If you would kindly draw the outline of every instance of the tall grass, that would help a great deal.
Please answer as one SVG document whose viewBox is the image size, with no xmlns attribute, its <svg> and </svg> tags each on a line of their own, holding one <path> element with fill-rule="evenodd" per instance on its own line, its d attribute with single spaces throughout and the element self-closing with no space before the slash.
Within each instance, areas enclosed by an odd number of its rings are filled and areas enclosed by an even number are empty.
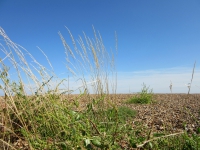
<svg viewBox="0 0 200 150">
<path fill-rule="evenodd" d="M 86 80 L 89 79 L 89 81 L 94 81 L 90 84 L 92 84 L 92 90 L 94 91 L 89 91 L 95 94 L 109 94 L 109 92 L 114 93 L 116 93 L 116 73 L 114 59 L 114 53 L 110 52 L 107 51 L 103 43 L 103 40 L 100 34 L 100 33 L 95 31 L 94 27 L 93 26 L 94 38 L 92 39 L 89 37 L 83 32 L 83 37 L 79 36 L 79 39 L 75 41 L 73 36 L 69 29 L 66 27 L 67 30 L 69 34 L 73 45 L 73 50 L 66 41 L 61 33 L 59 31 L 59 35 L 63 44 L 64 48 L 65 48 L 66 60 L 67 61 L 66 66 L 71 75 L 78 76 L 80 77 L 83 84 L 84 89 L 89 89 Z M 115 82 L 110 82 L 110 81 L 114 81 Z"/>
<path fill-rule="evenodd" d="M 98 147 L 104 149 L 110 149 L 112 146 L 117 147 L 121 146 L 118 141 L 122 138 L 125 127 L 120 118 L 122 109 L 118 109 L 109 99 L 108 94 L 116 92 L 116 79 L 110 81 L 110 77 L 116 77 L 114 63 L 114 56 L 110 57 L 104 46 L 100 33 L 97 34 L 93 27 L 94 39 L 91 39 L 83 32 L 84 38 L 80 37 L 76 42 L 68 28 L 69 33 L 73 46 L 73 51 L 65 40 L 62 34 L 58 32 L 65 49 L 67 65 L 66 66 L 71 76 L 80 78 L 84 87 L 84 91 L 70 101 L 69 97 L 63 96 L 59 91 L 59 87 L 65 80 L 57 81 L 57 85 L 53 87 L 52 85 L 57 77 L 53 70 L 52 66 L 46 55 L 42 52 L 47 59 L 51 70 L 49 70 L 42 65 L 23 47 L 11 41 L 2 28 L 0 28 L 0 35 L 2 36 L 1 51 L 5 56 L 1 61 L 1 89 L 6 96 L 1 97 L 1 133 L 0 133 L 2 148 L 15 149 L 27 148 L 28 149 L 72 149 L 93 148 Z M 86 98 L 88 102 L 80 112 L 79 101 Z M 91 97 L 87 79 L 91 80 L 93 93 L 96 97 Z M 69 93 L 70 87 L 67 88 L 63 93 Z M 13 72 L 15 77 L 13 78 Z"/>
</svg>

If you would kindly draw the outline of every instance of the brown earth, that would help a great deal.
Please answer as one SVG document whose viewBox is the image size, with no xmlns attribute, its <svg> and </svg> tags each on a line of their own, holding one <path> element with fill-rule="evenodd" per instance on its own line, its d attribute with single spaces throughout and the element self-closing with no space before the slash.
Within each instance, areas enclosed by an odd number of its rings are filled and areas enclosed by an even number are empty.
<svg viewBox="0 0 200 150">
<path fill-rule="evenodd" d="M 199 127 L 200 129 L 200 94 L 194 94 L 190 95 L 184 94 L 155 94 L 153 99 L 156 101 L 152 104 L 124 104 L 124 100 L 125 101 L 132 95 L 119 95 L 117 101 L 118 101 L 118 105 L 126 105 L 126 106 L 138 111 L 138 114 L 134 120 L 133 118 L 133 122 L 137 122 L 135 121 L 141 122 L 148 127 L 153 129 L 154 130 L 166 130 L 172 133 L 177 132 L 184 130 L 186 130 L 189 132 L 196 132 Z"/>
<path fill-rule="evenodd" d="M 155 129 L 160 130 L 167 129 L 173 132 L 174 131 L 186 129 L 193 131 L 195 131 L 196 128 L 200 127 L 200 94 L 189 94 L 191 95 L 183 94 L 154 94 L 153 100 L 156 101 L 152 104 L 126 104 L 126 101 L 133 96 L 135 95 L 131 94 L 117 94 L 115 95 L 111 95 L 110 97 L 111 101 L 115 103 L 118 106 L 126 106 L 135 110 L 138 112 L 136 118 L 133 119 L 133 122 L 140 121 L 138 122 L 143 122 L 146 126 L 150 127 L 154 126 Z M 79 111 L 83 110 L 86 106 L 88 102 L 88 98 L 84 98 L 80 100 L 80 104 Z M 63 99 L 67 99 L 72 102 L 74 99 L 78 99 L 79 95 L 70 95 L 70 96 L 69 100 L 66 95 Z M 0 104 L 0 108 L 5 108 L 5 103 L 1 102 L 3 97 L 1 97 Z"/>
<path fill-rule="evenodd" d="M 126 104 L 126 101 L 134 95 L 128 94 L 119 94 L 115 95 L 112 95 L 110 99 L 119 106 L 126 106 L 135 110 L 138 112 L 136 117 L 132 120 L 133 124 L 137 122 L 138 123 L 139 122 L 146 126 L 148 128 L 152 128 L 152 130 L 157 131 L 169 131 L 170 133 L 174 133 L 179 132 L 185 130 L 191 133 L 196 132 L 199 127 L 200 129 L 200 94 L 189 94 L 191 95 L 185 94 L 154 94 L 153 98 L 154 102 L 155 103 L 149 104 Z M 86 106 L 87 102 L 86 100 L 82 100 L 81 102 L 80 109 L 82 109 Z"/>
<path fill-rule="evenodd" d="M 191 95 L 183 94 L 154 94 L 153 99 L 155 103 L 149 104 L 127 104 L 126 101 L 134 95 L 128 94 L 118 94 L 116 95 L 110 95 L 110 100 L 118 106 L 126 106 L 135 110 L 137 110 L 137 116 L 131 120 L 130 120 L 133 125 L 133 127 L 138 125 L 135 124 L 141 123 L 146 129 L 150 129 L 152 133 L 165 131 L 168 133 L 178 133 L 182 131 L 186 131 L 189 133 L 195 133 L 200 127 L 200 94 L 189 94 Z M 80 98 L 80 103 L 78 111 L 82 110 L 87 106 L 88 98 Z M 66 99 L 72 102 L 80 96 L 76 95 L 71 95 L 68 99 L 67 96 L 62 97 L 64 101 Z M 0 101 L 0 109 L 5 108 L 5 104 Z M 2 125 L 3 121 L 1 116 L 0 125 Z"/>
</svg>

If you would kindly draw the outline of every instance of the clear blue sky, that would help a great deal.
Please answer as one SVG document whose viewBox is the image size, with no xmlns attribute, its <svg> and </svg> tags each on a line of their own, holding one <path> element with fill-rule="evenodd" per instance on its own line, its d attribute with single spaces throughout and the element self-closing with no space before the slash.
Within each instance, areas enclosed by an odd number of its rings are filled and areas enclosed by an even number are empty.
<svg viewBox="0 0 200 150">
<path fill-rule="evenodd" d="M 59 30 L 65 37 L 68 37 L 68 33 L 64 26 L 69 28 L 75 38 L 82 34 L 82 30 L 89 36 L 93 37 L 92 25 L 100 32 L 107 49 L 115 48 L 115 31 L 117 32 L 118 40 L 118 55 L 116 58 L 117 71 L 119 72 L 119 83 L 123 89 L 119 88 L 119 92 L 125 92 L 129 89 L 133 92 L 138 89 L 132 89 L 126 87 L 140 86 L 144 82 L 153 87 L 156 92 L 169 92 L 168 86 L 171 80 L 177 84 L 177 92 L 180 92 L 181 86 L 190 81 L 193 64 L 195 60 L 197 61 L 196 72 L 196 85 L 200 86 L 198 70 L 199 70 L 200 50 L 200 0 L 150 0 L 88 0 L 36 0 L 32 1 L 28 0 L 21 0 L 17 1 L 11 0 L 0 0 L 0 25 L 5 31 L 11 40 L 21 45 L 34 55 L 38 61 L 45 65 L 47 63 L 40 51 L 35 46 L 39 46 L 46 54 L 50 60 L 57 74 L 62 73 L 65 69 L 65 58 L 64 49 L 58 33 Z M 178 74 L 182 77 L 188 73 L 188 75 L 183 79 L 179 81 L 180 78 L 174 75 Z M 139 79 L 133 76 L 144 77 Z M 164 82 L 162 87 L 159 83 Z M 200 91 L 198 87 L 195 92 Z M 127 78 L 127 82 L 122 80 Z M 173 76 L 166 77 L 170 74 Z M 154 80 L 151 76 L 155 76 Z M 145 77 L 142 75 L 146 73 Z M 159 78 L 160 81 L 155 80 Z M 121 85 L 127 83 L 126 85 Z"/>
</svg>

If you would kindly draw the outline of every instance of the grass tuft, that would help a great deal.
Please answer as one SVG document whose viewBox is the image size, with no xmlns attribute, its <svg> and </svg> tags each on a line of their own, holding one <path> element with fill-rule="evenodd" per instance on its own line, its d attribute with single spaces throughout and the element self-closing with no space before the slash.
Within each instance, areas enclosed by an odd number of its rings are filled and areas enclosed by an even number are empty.
<svg viewBox="0 0 200 150">
<path fill-rule="evenodd" d="M 138 113 L 134 110 L 130 108 L 125 106 L 122 106 L 118 108 L 118 114 L 120 119 L 123 120 L 132 120 L 137 114 Z"/>
<path fill-rule="evenodd" d="M 132 97 L 126 102 L 129 104 L 134 104 L 132 103 L 137 104 L 149 104 L 153 102 L 153 89 L 149 89 L 149 87 L 147 87 L 143 82 L 143 88 L 142 88 L 140 93 L 138 93 L 138 95 Z"/>
</svg>

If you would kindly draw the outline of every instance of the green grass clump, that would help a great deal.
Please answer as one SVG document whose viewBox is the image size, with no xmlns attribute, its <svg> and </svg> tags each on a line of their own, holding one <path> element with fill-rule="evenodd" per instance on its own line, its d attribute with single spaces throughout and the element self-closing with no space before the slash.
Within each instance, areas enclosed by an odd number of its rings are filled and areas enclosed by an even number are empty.
<svg viewBox="0 0 200 150">
<path fill-rule="evenodd" d="M 142 87 L 140 94 L 139 92 L 139 96 L 134 96 L 127 101 L 127 103 L 132 104 L 132 103 L 139 104 L 148 104 L 153 102 L 153 90 L 148 88 L 144 83 L 143 85 L 143 89 Z"/>
<path fill-rule="evenodd" d="M 133 119 L 137 114 L 138 113 L 134 110 L 130 108 L 123 106 L 122 106 L 118 108 L 118 111 L 119 119 L 124 120 Z"/>
<path fill-rule="evenodd" d="M 190 136 L 189 137 L 187 133 L 185 133 L 178 135 L 174 136 L 170 136 L 168 137 L 162 136 L 165 138 L 158 138 L 158 139 L 153 141 L 153 140 L 148 143 L 143 147 L 146 149 L 152 149 L 159 150 L 161 149 L 172 150 L 170 149 L 174 150 L 178 149 L 185 150 L 198 150 L 200 146 L 200 140 L 199 135 L 193 134 L 195 135 Z"/>
<path fill-rule="evenodd" d="M 115 108 L 110 108 L 106 110 L 104 110 L 104 114 L 105 112 L 109 117 L 112 116 L 112 118 L 116 118 L 117 116 L 118 121 L 124 122 L 130 120 L 128 119 L 133 119 L 137 114 L 136 110 L 134 110 L 128 107 L 124 106 L 120 106 Z"/>
<path fill-rule="evenodd" d="M 127 120 L 133 118 L 136 113 L 129 108 L 125 107 L 121 107 L 117 108 L 115 105 L 109 106 L 109 109 L 105 110 L 102 106 L 103 103 L 106 103 L 104 96 L 102 96 L 97 99 L 93 99 L 91 102 L 87 103 L 87 107 L 81 111 L 76 111 L 79 106 L 79 98 L 86 96 L 85 93 L 81 94 L 78 99 L 74 100 L 75 101 L 70 103 L 68 99 L 63 99 L 61 95 L 50 93 L 43 95 L 39 95 L 27 96 L 22 93 L 18 93 L 13 97 L 14 101 L 13 100 L 14 104 L 8 104 L 16 108 L 8 109 L 6 113 L 8 119 L 6 126 L 11 129 L 0 134 L 0 137 L 6 141 L 6 139 L 11 139 L 13 140 L 22 138 L 28 145 L 28 149 L 48 149 L 52 150 L 57 149 L 75 149 L 73 148 L 82 149 L 120 149 L 121 142 L 120 144 L 121 139 L 125 139 L 127 134 L 129 131 L 131 124 L 124 126 Z M 12 146 L 12 142 L 8 145 Z"/>
</svg>

